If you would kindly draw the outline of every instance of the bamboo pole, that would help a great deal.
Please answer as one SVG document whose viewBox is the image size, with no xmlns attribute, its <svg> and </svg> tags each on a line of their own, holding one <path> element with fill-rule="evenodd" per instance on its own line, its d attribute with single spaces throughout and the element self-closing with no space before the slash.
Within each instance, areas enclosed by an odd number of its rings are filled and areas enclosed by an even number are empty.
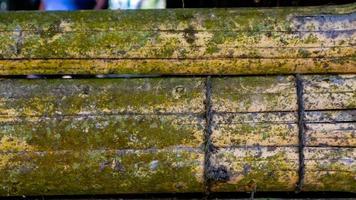
<svg viewBox="0 0 356 200">
<path fill-rule="evenodd" d="M 318 7 L 261 9 L 252 8 L 244 9 L 191 9 L 131 11 L 99 11 L 63 12 L 26 12 L 0 13 L 0 75 L 49 74 L 205 74 L 269 74 L 314 73 L 355 73 L 355 33 L 356 4 Z"/>
</svg>

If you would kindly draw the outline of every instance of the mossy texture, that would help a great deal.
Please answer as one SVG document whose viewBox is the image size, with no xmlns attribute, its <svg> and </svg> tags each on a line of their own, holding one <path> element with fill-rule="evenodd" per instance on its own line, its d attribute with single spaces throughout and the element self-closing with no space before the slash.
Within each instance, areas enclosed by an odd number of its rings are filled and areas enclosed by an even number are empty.
<svg viewBox="0 0 356 200">
<path fill-rule="evenodd" d="M 200 78 L 136 78 L 132 79 L 43 79 L 37 80 L 15 79 L 0 79 L 0 196 L 43 195 L 114 194 L 143 193 L 204 192 L 204 153 L 202 149 L 204 136 L 205 122 L 203 118 L 205 97 L 204 80 Z"/>
<path fill-rule="evenodd" d="M 168 113 L 204 113 L 204 107 L 203 103 L 205 96 L 203 79 L 197 78 L 175 78 L 167 79 L 157 78 L 147 79 L 97 79 L 65 80 L 61 79 L 45 80 L 18 80 L 4 79 L 0 81 L 0 113 L 9 116 L 44 116 L 67 115 L 89 115 L 129 113 L 147 114 Z"/>
<path fill-rule="evenodd" d="M 321 110 L 326 109 L 330 110 L 345 109 L 356 109 L 356 75 L 351 74 L 349 75 L 338 75 L 322 76 L 318 75 L 312 76 L 304 76 L 303 80 L 305 93 L 304 95 L 305 109 L 310 110 Z"/>
<path fill-rule="evenodd" d="M 298 145 L 298 130 L 296 114 L 287 112 L 285 113 L 237 113 L 219 114 L 215 115 L 213 122 L 213 129 L 211 137 L 212 143 L 215 146 L 221 147 L 242 146 L 254 146 L 252 145 L 272 146 Z"/>
<path fill-rule="evenodd" d="M 305 167 L 306 171 L 304 189 L 306 191 L 341 191 L 356 192 L 356 183 L 355 179 L 356 169 L 356 152 L 355 148 L 339 148 L 331 147 L 317 148 L 309 147 L 305 149 Z"/>
<path fill-rule="evenodd" d="M 306 137 L 306 144 L 312 146 L 329 146 L 348 147 L 353 146 L 351 147 L 356 147 L 356 123 L 351 122 L 347 123 L 348 122 L 342 123 L 336 123 L 331 122 L 327 123 L 307 123 L 306 126 L 305 139 Z"/>
<path fill-rule="evenodd" d="M 257 76 L 255 77 L 229 77 L 212 79 L 212 106 L 214 112 L 211 140 L 212 145 L 217 149 L 210 157 L 212 172 L 219 170 L 224 169 L 227 177 L 225 180 L 221 180 L 213 173 L 212 177 L 213 181 L 212 190 L 218 192 L 234 192 L 238 191 L 242 192 L 253 191 L 293 191 L 298 178 L 298 168 L 299 164 L 297 147 L 298 143 L 298 137 L 297 116 L 295 111 L 297 110 L 297 98 L 295 80 L 293 76 L 271 76 L 267 77 Z"/>
<path fill-rule="evenodd" d="M 242 76 L 240 77 L 210 77 L 211 91 L 206 79 L 199 77 L 190 77 L 91 79 L 0 79 L 0 196 L 13 195 L 54 195 L 151 193 L 204 192 L 209 181 L 212 192 L 263 191 L 295 191 L 299 176 L 299 140 L 297 94 L 295 76 Z M 319 95 L 328 94 L 342 95 L 355 92 L 355 75 L 302 75 L 305 109 L 305 145 L 304 149 L 305 165 L 304 191 L 342 191 L 355 192 L 355 116 L 354 107 L 348 107 L 332 98 L 323 98 Z M 207 95 L 211 100 L 212 111 L 210 123 L 206 123 Z M 310 99 L 330 103 L 312 104 Z M 316 95 L 316 99 L 306 98 L 311 95 Z"/>
<path fill-rule="evenodd" d="M 305 160 L 305 177 L 303 191 L 339 191 L 356 192 L 356 166 L 355 162 L 356 158 L 356 153 L 355 149 L 356 143 L 355 137 L 356 129 L 355 123 L 356 93 L 356 76 L 352 74 L 348 75 L 332 75 L 326 76 L 318 75 L 304 76 L 302 77 L 304 93 L 303 99 L 305 108 L 307 111 L 304 118 L 306 122 L 305 127 L 305 141 L 307 146 L 304 150 Z"/>
<path fill-rule="evenodd" d="M 352 110 L 339 110 L 319 111 L 308 111 L 305 113 L 304 120 L 307 122 L 313 122 L 326 123 L 331 122 L 336 123 L 341 122 L 349 122 L 354 120 L 356 115 L 356 110 L 350 109 Z"/>
<path fill-rule="evenodd" d="M 300 143 L 298 135 L 296 80 L 291 76 L 276 77 L 258 77 L 229 77 L 212 79 L 212 107 L 214 111 L 212 126 L 211 143 L 215 150 L 210 157 L 211 167 L 210 171 L 213 183 L 212 190 L 219 192 L 254 191 L 294 191 L 299 178 L 299 156 L 298 147 Z M 305 147 L 304 151 L 305 159 L 305 175 L 302 191 L 355 191 L 355 152 L 353 148 L 355 144 L 355 114 L 353 104 L 355 89 L 355 75 L 308 75 L 302 76 L 303 103 L 305 108 L 304 123 Z"/>
<path fill-rule="evenodd" d="M 246 192 L 251 191 L 294 191 L 296 183 L 298 179 L 298 153 L 297 148 L 279 147 L 253 147 L 249 148 L 229 148 L 221 149 L 212 155 L 211 160 L 213 168 L 226 167 L 229 178 L 230 179 L 224 182 L 220 181 L 213 182 L 213 191 L 233 192 L 240 191 Z"/>
<path fill-rule="evenodd" d="M 323 34 L 312 33 L 316 40 L 309 41 L 309 37 L 299 33 L 289 33 L 281 32 L 266 36 L 266 32 L 259 32 L 255 33 L 245 32 L 232 33 L 226 32 L 200 32 L 194 33 L 194 38 L 187 38 L 186 33 L 182 32 L 133 31 L 111 31 L 107 32 L 82 32 L 58 33 L 48 36 L 41 33 L 23 33 L 17 38 L 12 35 L 4 34 L 3 39 L 8 35 L 7 40 L 13 42 L 14 46 L 9 42 L 3 43 L 1 57 L 7 59 L 58 59 L 62 58 L 79 59 L 90 59 L 94 58 L 111 59 L 169 59 L 226 58 L 313 58 L 323 57 L 327 58 L 355 56 L 355 50 L 352 45 L 356 36 L 356 32 L 350 35 L 349 31 L 343 34 L 341 32 L 333 37 L 326 36 Z M 216 38 L 216 34 L 220 34 L 220 39 Z"/>
<path fill-rule="evenodd" d="M 69 12 L 20 12 L 0 14 L 0 75 L 35 74 L 105 74 L 109 73 L 150 74 L 257 74 L 355 72 L 355 51 L 353 47 L 356 35 L 354 28 L 355 4 L 340 6 L 316 7 L 300 8 L 256 9 L 192 9 L 125 11 L 91 11 Z"/>
<path fill-rule="evenodd" d="M 204 120 L 196 116 L 180 115 L 182 116 L 172 115 L 105 115 L 103 116 L 60 116 L 52 118 L 46 117 L 10 118 L 0 118 L 0 138 L 7 138 L 16 141 L 22 141 L 31 146 L 33 150 L 44 151 L 98 149 L 134 149 L 163 148 L 173 146 L 198 147 L 203 144 L 204 132 Z"/>
<path fill-rule="evenodd" d="M 233 59 L 229 58 L 209 59 L 205 58 L 199 59 L 101 59 L 97 58 L 89 59 L 0 59 L 0 75 L 7 75 L 42 74 L 134 74 L 144 75 L 151 74 L 167 74 L 190 75 L 204 75 L 208 74 L 227 75 L 254 75 L 304 73 L 356 73 L 355 63 L 356 61 L 355 57 L 325 58 L 319 58 L 245 58 Z"/>
<path fill-rule="evenodd" d="M 281 76 L 261 77 L 257 77 L 217 78 L 212 80 L 212 94 L 213 110 L 217 112 L 251 112 L 274 111 L 297 111 L 297 99 L 295 81 L 292 76 Z"/>
<path fill-rule="evenodd" d="M 303 98 L 306 110 L 308 110 L 305 115 L 306 127 L 306 133 L 305 131 L 307 145 L 316 146 L 327 146 L 350 147 L 356 147 L 356 141 L 355 137 L 356 131 L 356 126 L 354 122 L 356 118 L 356 77 L 353 73 L 348 75 L 311 75 L 302 77 L 304 92 Z"/>
<path fill-rule="evenodd" d="M 0 21 L 5 23 L 1 23 L 0 30 L 14 30 L 19 29 L 37 31 L 56 31 L 60 30 L 65 32 L 87 30 L 85 31 L 102 30 L 106 31 L 113 30 L 175 30 L 191 30 L 194 24 L 198 30 L 269 30 L 292 31 L 298 29 L 315 31 L 326 30 L 342 30 L 356 16 L 352 15 L 356 8 L 355 4 L 348 5 L 313 7 L 289 8 L 277 8 L 263 9 L 259 8 L 239 9 L 185 9 L 163 10 L 153 10 L 127 11 L 123 10 L 117 11 L 107 11 L 53 12 L 44 13 L 42 12 L 24 12 L 2 13 L 0 16 Z M 281 20 L 281 22 L 275 21 L 277 19 Z"/>
<path fill-rule="evenodd" d="M 172 192 L 203 192 L 203 154 L 199 150 L 193 149 L 174 149 L 148 150 L 133 150 L 87 151 L 83 150 L 79 151 L 30 152 L 0 153 L 0 160 L 8 159 L 6 163 L 0 165 L 0 195 L 4 196 L 9 195 L 35 195 L 106 194 L 131 193 Z"/>
</svg>

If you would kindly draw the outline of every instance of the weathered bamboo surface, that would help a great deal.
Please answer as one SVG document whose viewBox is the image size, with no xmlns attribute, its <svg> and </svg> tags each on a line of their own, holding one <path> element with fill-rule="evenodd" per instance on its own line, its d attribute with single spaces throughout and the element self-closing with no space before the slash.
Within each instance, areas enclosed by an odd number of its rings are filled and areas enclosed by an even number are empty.
<svg viewBox="0 0 356 200">
<path fill-rule="evenodd" d="M 306 76 L 302 78 L 304 83 L 304 91 L 303 100 L 306 111 L 305 118 L 305 124 L 306 128 L 305 135 L 305 141 L 306 147 L 304 152 L 305 156 L 305 190 L 348 191 L 356 191 L 356 135 L 356 75 L 322 76 Z"/>
<path fill-rule="evenodd" d="M 31 12 L 0 13 L 0 75 L 49 74 L 185 74 L 269 74 L 314 73 L 355 73 L 356 4 L 303 8 L 243 9 L 184 9 L 152 11 L 85 11 L 72 13 L 60 12 L 51 12 L 47 13 Z"/>
<path fill-rule="evenodd" d="M 0 195 L 9 195 L 101 194 L 130 193 L 173 192 L 201 192 L 204 188 L 204 152 L 201 147 L 204 142 L 204 120 L 200 114 L 204 112 L 204 81 L 200 78 L 184 79 L 180 78 L 166 79 L 97 79 L 75 80 L 23 80 L 5 79 L 0 81 L 0 142 Z"/>
<path fill-rule="evenodd" d="M 212 80 L 212 110 L 217 113 L 218 120 L 213 120 L 212 144 L 217 150 L 210 156 L 212 172 L 211 176 L 217 180 L 212 182 L 212 190 L 228 192 L 237 191 L 294 191 L 298 180 L 298 147 L 297 102 L 296 82 L 293 76 L 276 76 L 271 77 L 250 77 L 228 78 L 218 78 Z M 224 177 L 220 177 L 223 173 Z M 220 171 L 224 172 L 216 173 Z"/>
<path fill-rule="evenodd" d="M 356 139 L 355 75 L 306 75 L 300 76 L 189 77 L 183 78 L 81 79 L 0 79 L 0 195 L 109 194 L 140 193 L 211 192 L 281 191 L 295 191 L 298 187 L 303 191 L 337 191 L 356 192 Z"/>
</svg>

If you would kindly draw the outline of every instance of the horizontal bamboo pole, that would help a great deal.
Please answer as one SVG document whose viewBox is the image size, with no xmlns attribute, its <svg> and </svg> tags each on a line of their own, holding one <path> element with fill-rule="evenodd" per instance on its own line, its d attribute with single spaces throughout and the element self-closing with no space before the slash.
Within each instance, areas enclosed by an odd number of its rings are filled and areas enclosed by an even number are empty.
<svg viewBox="0 0 356 200">
<path fill-rule="evenodd" d="M 238 9 L 182 9 L 170 10 L 116 11 L 46 12 L 26 12 L 0 13 L 0 75 L 49 74 L 220 74 L 246 74 L 335 73 L 355 73 L 356 4 L 334 6 L 293 8 L 262 9 L 258 8 Z"/>
<path fill-rule="evenodd" d="M 1 164 L 0 172 L 1 178 L 0 183 L 1 187 L 0 191 L 1 195 L 61 195 L 94 194 L 140 193 L 146 193 L 193 192 L 200 192 L 203 188 L 203 170 L 204 154 L 198 149 L 191 149 L 167 148 L 169 149 L 151 150 L 102 150 L 38 152 L 30 151 L 30 149 L 21 149 L 28 152 L 10 152 L 0 155 Z M 11 140 L 7 142 L 19 142 Z M 21 143 L 19 146 L 25 147 Z"/>
<path fill-rule="evenodd" d="M 153 114 L 166 113 L 202 113 L 204 110 L 203 99 L 205 98 L 204 89 L 204 79 L 200 78 L 189 79 L 181 78 L 171 78 L 167 79 L 157 78 L 151 79 L 71 79 L 69 80 L 57 79 L 48 80 L 44 79 L 33 80 L 25 79 L 1 79 L 0 97 L 3 101 L 0 105 L 0 114 L 15 116 L 36 116 L 77 115 L 110 115 L 124 113 Z"/>
<path fill-rule="evenodd" d="M 306 191 L 337 191 L 356 192 L 355 177 L 356 172 L 355 111 L 355 98 L 344 98 L 346 93 L 355 96 L 355 75 L 305 75 L 300 77 L 288 76 L 269 76 L 202 78 L 146 78 L 124 79 L 38 79 L 34 80 L 16 79 L 0 79 L 0 195 L 116 194 L 141 193 L 204 192 L 207 186 L 214 192 L 279 191 L 294 191 L 302 176 L 301 190 Z M 300 149 L 300 118 L 303 122 L 304 148 Z M 304 108 L 304 115 L 300 116 L 300 102 Z M 207 107 L 211 107 L 211 116 L 206 115 Z M 297 96 L 301 88 L 304 96 Z M 304 159 L 300 160 L 299 154 L 304 154 Z M 297 81 L 303 82 L 298 87 Z"/>
</svg>

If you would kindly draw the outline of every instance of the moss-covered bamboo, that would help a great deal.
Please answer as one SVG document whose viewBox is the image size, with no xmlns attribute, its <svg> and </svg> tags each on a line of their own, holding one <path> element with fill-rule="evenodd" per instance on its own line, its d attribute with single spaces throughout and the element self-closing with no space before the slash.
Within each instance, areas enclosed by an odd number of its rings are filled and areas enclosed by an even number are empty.
<svg viewBox="0 0 356 200">
<path fill-rule="evenodd" d="M 351 75 L 321 76 L 307 76 L 303 79 L 305 87 L 305 93 L 303 97 L 305 104 L 307 110 L 338 109 L 356 109 L 356 74 L 349 74 Z"/>
<path fill-rule="evenodd" d="M 251 191 L 294 191 L 298 178 L 298 147 L 264 147 L 254 146 L 256 147 L 234 148 L 224 148 L 220 149 L 211 156 L 211 173 L 220 172 L 212 175 L 215 179 L 212 189 L 217 192 Z"/>
<path fill-rule="evenodd" d="M 182 149 L 176 148 L 144 150 L 125 150 L 57 151 L 35 152 L 30 149 L 23 146 L 22 152 L 9 152 L 0 154 L 0 192 L 1 196 L 8 195 L 57 195 L 100 194 L 135 193 L 147 193 L 194 192 L 201 192 L 204 190 L 203 169 L 204 155 L 202 151 L 198 149 Z M 16 146 L 12 143 L 12 147 Z"/>
<path fill-rule="evenodd" d="M 56 79 L 48 80 L 44 79 L 30 80 L 0 79 L 0 114 L 12 116 L 50 116 L 73 115 L 101 115 L 124 114 L 131 113 L 135 114 L 186 113 L 200 114 L 204 112 L 204 106 L 202 103 L 205 97 L 204 92 L 204 81 L 200 78 L 172 78 L 168 79 L 160 78 L 144 79 L 83 79 L 79 80 L 69 79 L 70 80 Z"/>
<path fill-rule="evenodd" d="M 213 78 L 211 95 L 213 112 L 212 129 L 210 140 L 214 150 L 211 154 L 209 176 L 212 180 L 212 191 L 221 192 L 252 191 L 295 191 L 300 174 L 298 172 L 301 162 L 305 164 L 305 174 L 302 187 L 302 191 L 356 191 L 355 173 L 356 153 L 355 147 L 356 143 L 355 138 L 356 129 L 355 122 L 355 88 L 356 80 L 354 75 L 314 76 L 309 75 L 301 77 L 303 96 L 297 97 L 296 80 L 292 76 L 246 77 L 239 77 Z M 297 98 L 301 98 L 305 113 L 302 117 L 305 124 L 303 134 L 306 140 L 300 141 L 297 115 Z M 300 161 L 298 155 L 301 151 L 297 148 L 302 141 L 306 145 L 303 151 L 305 159 Z"/>
<path fill-rule="evenodd" d="M 170 192 L 204 192 L 204 153 L 203 149 L 205 121 L 202 117 L 204 110 L 204 83 L 202 78 L 174 78 L 168 79 L 156 78 L 136 79 L 97 79 L 63 80 L 59 79 L 47 80 L 24 80 L 4 79 L 0 80 L 0 195 L 41 195 L 98 194 Z"/>
<path fill-rule="evenodd" d="M 294 76 L 277 76 L 261 77 L 257 76 L 255 77 L 222 78 L 216 78 L 212 80 L 212 106 L 214 111 L 219 112 L 251 112 L 284 111 L 297 111 L 297 100 Z"/>
<path fill-rule="evenodd" d="M 99 11 L 63 12 L 28 12 L 0 13 L 0 75 L 41 74 L 105 74 L 109 73 L 142 74 L 266 74 L 289 73 L 317 73 L 336 72 L 340 73 L 355 72 L 355 33 L 356 3 L 350 5 L 298 8 L 258 9 L 254 8 L 244 9 L 187 9 L 165 10 L 123 11 Z"/>
<path fill-rule="evenodd" d="M 304 152 L 305 156 L 305 184 L 303 190 L 308 191 L 348 191 L 355 192 L 356 190 L 355 173 L 356 175 L 356 153 L 355 146 L 352 148 L 330 147 L 307 147 Z"/>
<path fill-rule="evenodd" d="M 261 191 L 294 191 L 299 178 L 299 135 L 296 78 L 292 76 L 245 76 L 240 77 L 210 78 L 211 89 L 202 77 L 172 78 L 95 79 L 38 79 L 34 80 L 16 79 L 0 79 L 0 196 L 7 195 L 110 194 L 137 193 L 204 192 L 208 180 L 212 192 Z M 355 92 L 355 75 L 306 75 L 301 77 L 304 96 L 300 97 L 303 101 L 305 112 L 303 119 L 305 123 L 305 147 L 303 152 L 305 156 L 305 176 L 302 191 L 339 191 L 356 192 L 355 177 L 355 107 L 351 99 L 340 101 L 329 96 L 337 96 Z M 205 113 L 208 102 L 211 102 L 211 122 L 207 123 Z"/>
</svg>

